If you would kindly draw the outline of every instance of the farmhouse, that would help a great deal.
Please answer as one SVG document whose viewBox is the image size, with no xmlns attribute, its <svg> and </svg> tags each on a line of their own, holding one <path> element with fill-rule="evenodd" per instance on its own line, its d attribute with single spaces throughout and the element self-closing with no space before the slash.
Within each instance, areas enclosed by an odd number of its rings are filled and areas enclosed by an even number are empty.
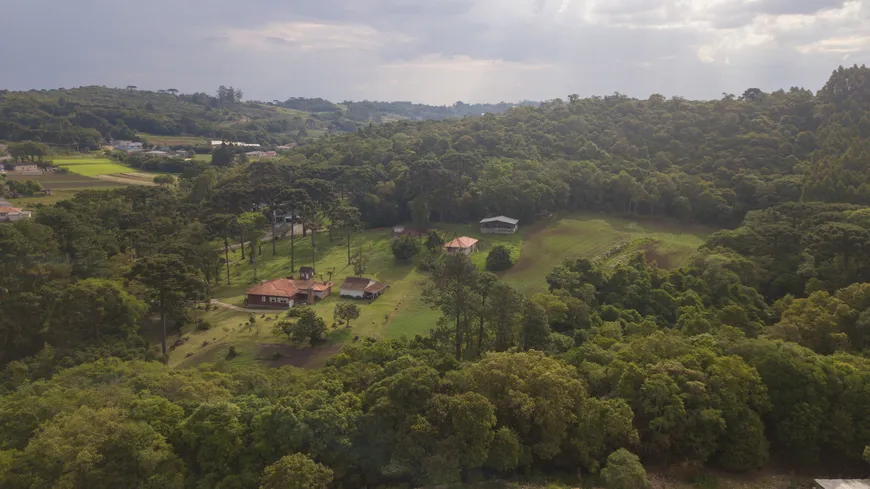
<svg viewBox="0 0 870 489">
<path fill-rule="evenodd" d="M 518 220 L 511 218 L 502 215 L 502 216 L 487 218 L 480 221 L 480 229 L 481 233 L 510 234 L 514 234 L 518 228 Z"/>
<path fill-rule="evenodd" d="M 33 214 L 29 211 L 24 211 L 19 208 L 14 207 L 7 205 L 0 205 L 0 222 L 13 222 L 18 221 L 22 219 L 29 219 Z"/>
<path fill-rule="evenodd" d="M 347 277 L 340 287 L 340 297 L 359 299 L 373 299 L 379 297 L 389 286 L 386 284 L 377 282 L 369 278 L 357 277 Z"/>
<path fill-rule="evenodd" d="M 317 300 L 326 298 L 331 294 L 332 282 L 320 282 L 312 280 L 295 280 L 291 278 L 267 280 L 247 290 L 245 303 L 247 307 L 284 308 L 288 308 L 297 303 L 305 303 L 312 304 Z"/>
<path fill-rule="evenodd" d="M 28 175 L 42 174 L 43 173 L 38 166 L 38 165 L 30 163 L 15 163 L 6 167 L 11 166 L 13 171 L 17 173 Z"/>
<path fill-rule="evenodd" d="M 444 247 L 447 253 L 462 253 L 468 255 L 477 249 L 478 245 L 478 240 L 470 237 L 459 237 L 444 245 Z"/>
</svg>

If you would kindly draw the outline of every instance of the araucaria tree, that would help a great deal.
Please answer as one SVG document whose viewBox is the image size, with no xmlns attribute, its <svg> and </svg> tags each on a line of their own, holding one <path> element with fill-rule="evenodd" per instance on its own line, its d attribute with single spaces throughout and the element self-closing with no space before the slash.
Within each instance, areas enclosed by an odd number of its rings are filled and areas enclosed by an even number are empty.
<svg viewBox="0 0 870 489">
<path fill-rule="evenodd" d="M 204 300 L 208 293 L 208 287 L 202 279 L 200 272 L 186 263 L 180 256 L 172 254 L 158 254 L 144 257 L 135 264 L 131 271 L 132 277 L 148 287 L 151 297 L 159 311 L 161 324 L 161 350 L 164 355 L 167 351 L 166 341 L 167 337 L 167 312 L 174 307 L 183 307 L 191 303 Z"/>
<path fill-rule="evenodd" d="M 435 308 L 442 311 L 442 319 L 440 326 L 446 336 L 452 337 L 453 345 L 456 359 L 461 361 L 464 341 L 469 333 L 470 324 L 473 314 L 473 309 L 477 303 L 474 297 L 474 289 L 478 276 L 478 271 L 466 254 L 453 254 L 446 257 L 442 264 L 433 273 L 433 284 L 428 290 L 425 296 L 426 300 Z"/>
</svg>

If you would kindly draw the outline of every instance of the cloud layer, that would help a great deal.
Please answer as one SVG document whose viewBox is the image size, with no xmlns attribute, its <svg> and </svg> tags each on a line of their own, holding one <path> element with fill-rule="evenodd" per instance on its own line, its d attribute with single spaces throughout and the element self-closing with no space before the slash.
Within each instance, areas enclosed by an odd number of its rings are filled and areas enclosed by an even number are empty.
<svg viewBox="0 0 870 489">
<path fill-rule="evenodd" d="M 226 0 L 154 0 L 146 4 L 101 0 L 2 0 L 5 21 L 0 33 L 0 88 L 16 89 L 66 87 L 91 84 L 210 91 L 220 84 L 242 87 L 247 97 L 268 100 L 299 96 L 320 96 L 334 100 L 357 99 L 406 100 L 443 104 L 460 100 L 477 102 L 565 97 L 570 93 L 601 95 L 617 91 L 644 98 L 652 93 L 700 98 L 717 98 L 722 92 L 739 93 L 749 86 L 770 90 L 798 85 L 817 90 L 839 64 L 861 64 L 870 58 L 870 0 L 317 0 L 249 0 L 243 3 Z"/>
</svg>

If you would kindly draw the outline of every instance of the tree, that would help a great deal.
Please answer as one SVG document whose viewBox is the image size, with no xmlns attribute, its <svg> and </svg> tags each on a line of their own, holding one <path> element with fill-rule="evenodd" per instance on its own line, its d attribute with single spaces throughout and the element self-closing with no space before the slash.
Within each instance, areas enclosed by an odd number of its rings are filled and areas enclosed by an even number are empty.
<svg viewBox="0 0 870 489">
<path fill-rule="evenodd" d="M 97 487 L 155 487 L 180 489 L 184 487 L 185 467 L 165 438 L 146 423 L 129 420 L 121 409 L 115 408 L 94 409 L 84 406 L 75 411 L 58 415 L 45 424 L 31 440 L 14 465 L 11 479 L 21 484 L 9 484 L 14 487 L 61 487 L 76 488 Z"/>
<path fill-rule="evenodd" d="M 333 479 L 333 471 L 327 467 L 315 462 L 303 454 L 298 453 L 290 455 L 286 455 L 276 462 L 266 467 L 261 478 L 260 489 L 327 489 Z"/>
<path fill-rule="evenodd" d="M 448 327 L 448 334 L 453 337 L 453 345 L 456 359 L 461 361 L 463 342 L 470 326 L 469 322 L 475 302 L 473 298 L 473 288 L 478 277 L 478 270 L 471 262 L 469 256 L 462 254 L 453 254 L 447 256 L 443 263 L 435 270 L 432 277 L 433 285 L 424 297 L 433 307 L 441 310 L 444 322 Z"/>
<path fill-rule="evenodd" d="M 426 248 L 430 251 L 441 251 L 445 243 L 442 233 L 437 230 L 432 229 L 428 232 L 425 244 Z"/>
<path fill-rule="evenodd" d="M 212 165 L 218 167 L 225 167 L 230 166 L 234 163 L 235 154 L 234 145 L 228 144 L 224 142 L 212 151 L 211 162 Z"/>
<path fill-rule="evenodd" d="M 182 308 L 189 303 L 203 300 L 207 294 L 207 286 L 202 279 L 199 271 L 188 265 L 180 256 L 173 254 L 157 254 L 145 257 L 136 262 L 131 271 L 132 277 L 141 282 L 147 287 L 160 312 L 161 330 L 161 350 L 164 355 L 167 351 L 166 343 L 167 333 L 167 314 L 171 308 Z"/>
<path fill-rule="evenodd" d="M 333 225 L 346 229 L 347 237 L 347 256 L 348 264 L 351 265 L 351 231 L 359 225 L 360 215 L 359 210 L 355 207 L 343 204 L 335 207 L 331 211 Z"/>
<path fill-rule="evenodd" d="M 236 226 L 236 217 L 230 214 L 213 214 L 208 217 L 207 225 L 210 231 L 217 236 L 223 238 L 224 246 L 224 258 L 226 269 L 227 285 L 231 285 L 230 270 L 229 247 L 229 238 L 233 232 L 233 230 Z"/>
<path fill-rule="evenodd" d="M 267 219 L 261 213 L 255 212 L 246 212 L 237 217 L 236 224 L 241 233 L 243 246 L 248 239 L 251 243 L 250 260 L 253 265 L 254 273 L 254 281 L 257 281 L 257 269 L 255 245 L 259 242 L 259 237 L 267 223 Z"/>
<path fill-rule="evenodd" d="M 510 250 L 503 245 L 497 245 L 491 249 L 486 259 L 486 269 L 490 271 L 501 271 L 506 270 L 513 265 L 513 261 Z"/>
<path fill-rule="evenodd" d="M 413 225 L 419 228 L 426 228 L 429 224 L 430 211 L 427 200 L 422 194 L 410 202 Z"/>
<path fill-rule="evenodd" d="M 336 320 L 345 322 L 346 327 L 350 327 L 351 321 L 358 319 L 361 312 L 359 306 L 353 303 L 345 302 L 340 302 L 336 304 L 334 311 L 334 316 Z"/>
<path fill-rule="evenodd" d="M 606 466 L 601 472 L 601 476 L 606 485 L 607 489 L 646 489 L 651 487 L 645 470 L 641 464 L 639 458 L 624 448 L 620 448 L 608 456 Z"/>
<path fill-rule="evenodd" d="M 308 343 L 312 346 L 325 338 L 327 330 L 325 321 L 319 316 L 311 308 L 303 307 L 296 322 L 282 321 L 275 326 L 275 333 L 288 336 L 291 341 L 298 344 Z"/>
<path fill-rule="evenodd" d="M 175 183 L 175 178 L 171 175 L 159 175 L 154 177 L 153 181 L 157 184 L 164 188 L 172 187 Z"/>
<path fill-rule="evenodd" d="M 546 310 L 536 303 L 530 300 L 526 300 L 523 307 L 523 318 L 521 328 L 521 345 L 524 350 L 543 350 L 546 348 L 550 334 L 550 329 Z"/>
<path fill-rule="evenodd" d="M 146 311 L 145 304 L 128 293 L 121 284 L 113 281 L 97 279 L 86 279 L 75 283 L 61 290 L 56 300 L 54 307 L 63 313 L 50 316 L 47 325 L 51 343 L 55 346 L 77 346 L 84 343 L 92 343 L 97 344 L 103 341 L 114 339 L 124 339 L 137 336 L 139 323 Z"/>
<path fill-rule="evenodd" d="M 353 269 L 356 276 L 361 276 L 365 273 L 366 265 L 367 260 L 365 256 L 362 251 L 358 251 L 354 256 L 352 260 Z"/>
<path fill-rule="evenodd" d="M 22 142 L 9 144 L 7 150 L 10 156 L 17 160 L 35 162 L 42 161 L 44 157 L 48 155 L 49 151 L 48 146 L 42 143 L 33 141 L 26 141 Z"/>
<path fill-rule="evenodd" d="M 411 236 L 407 235 L 403 235 L 393 240 L 391 248 L 396 259 L 403 260 L 409 260 L 419 253 L 419 244 L 417 240 Z"/>
</svg>

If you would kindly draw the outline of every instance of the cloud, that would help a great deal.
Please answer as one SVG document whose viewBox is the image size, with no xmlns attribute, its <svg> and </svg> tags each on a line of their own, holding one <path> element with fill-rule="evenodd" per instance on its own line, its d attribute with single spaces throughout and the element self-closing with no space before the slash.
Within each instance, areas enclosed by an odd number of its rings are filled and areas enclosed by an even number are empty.
<svg viewBox="0 0 870 489">
<path fill-rule="evenodd" d="M 439 103 L 555 98 L 576 92 L 584 96 L 621 92 L 640 97 L 655 93 L 701 98 L 717 97 L 723 92 L 739 93 L 751 86 L 769 90 L 796 85 L 818 89 L 839 63 L 870 56 L 870 0 L 318 0 L 250 0 L 242 4 L 228 0 L 152 0 L 146 11 L 134 4 L 107 0 L 4 0 L 4 29 L 0 30 L 0 87 L 19 89 L 95 84 L 208 91 L 221 84 L 241 87 L 248 97 L 270 100 L 298 96 L 321 96 L 336 100 L 353 99 L 410 100 Z"/>
</svg>

